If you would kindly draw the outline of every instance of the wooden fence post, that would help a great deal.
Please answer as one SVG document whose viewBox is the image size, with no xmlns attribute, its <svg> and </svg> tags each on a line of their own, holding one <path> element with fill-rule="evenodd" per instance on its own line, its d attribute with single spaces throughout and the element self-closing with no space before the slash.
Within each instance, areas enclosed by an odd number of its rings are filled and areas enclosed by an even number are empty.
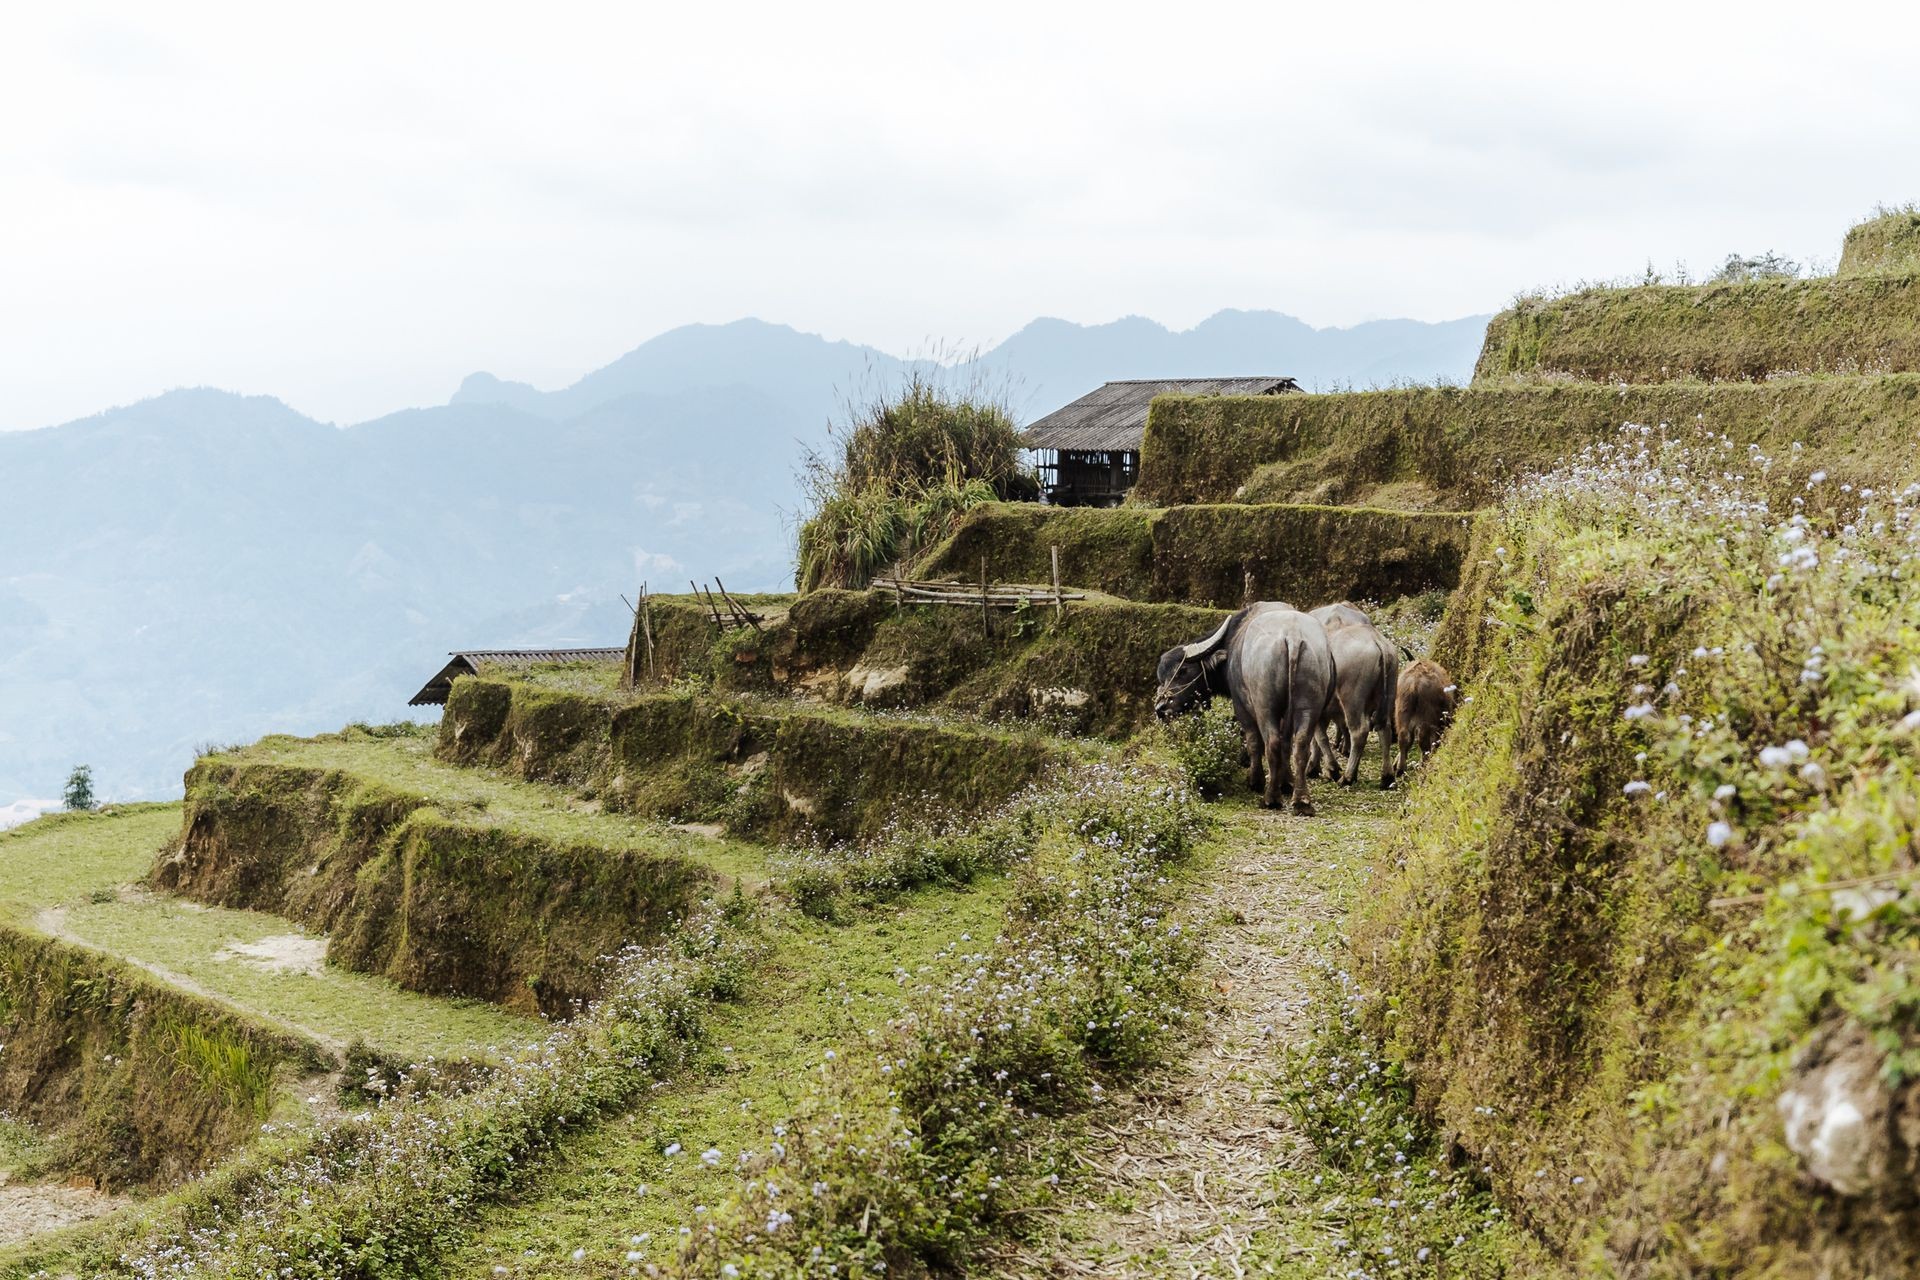
<svg viewBox="0 0 1920 1280">
<path fill-rule="evenodd" d="M 984 554 L 980 558 L 980 585 L 983 626 L 983 636 L 990 645 L 991 639 L 991 612 L 987 584 L 986 558 Z"/>
<path fill-rule="evenodd" d="M 632 611 L 632 618 L 629 636 L 623 657 L 620 687 L 624 690 L 633 689 L 637 676 L 637 664 L 642 625 L 640 608 L 628 602 L 622 594 L 621 599 Z M 641 593 L 644 599 L 644 583 Z"/>
<path fill-rule="evenodd" d="M 1060 550 L 1058 544 L 1053 544 L 1050 548 L 1053 592 L 1055 597 L 1056 621 L 1064 620 L 1065 604 L 1061 581 L 1060 562 Z"/>
<path fill-rule="evenodd" d="M 641 627 L 646 649 L 648 674 L 650 680 L 657 678 L 654 641 L 650 623 L 650 597 L 647 583 L 643 582 L 641 590 Z"/>
</svg>

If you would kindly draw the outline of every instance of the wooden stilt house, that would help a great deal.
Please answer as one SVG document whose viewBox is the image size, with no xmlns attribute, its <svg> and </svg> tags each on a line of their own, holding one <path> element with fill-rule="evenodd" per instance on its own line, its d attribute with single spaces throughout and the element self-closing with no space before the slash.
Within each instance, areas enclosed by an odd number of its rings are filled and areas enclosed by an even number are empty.
<svg viewBox="0 0 1920 1280">
<path fill-rule="evenodd" d="M 1022 446 L 1035 454 L 1045 501 L 1056 506 L 1118 506 L 1138 479 L 1140 454 L 1150 403 L 1157 395 L 1268 395 L 1300 390 L 1291 377 L 1270 376 L 1202 379 L 1152 379 L 1113 381 L 1034 422 L 1022 434 Z"/>
</svg>

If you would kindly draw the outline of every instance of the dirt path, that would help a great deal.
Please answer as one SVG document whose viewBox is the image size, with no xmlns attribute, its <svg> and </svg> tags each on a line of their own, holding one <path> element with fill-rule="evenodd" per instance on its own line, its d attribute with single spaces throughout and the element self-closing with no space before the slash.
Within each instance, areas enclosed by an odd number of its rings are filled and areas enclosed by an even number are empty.
<svg viewBox="0 0 1920 1280">
<path fill-rule="evenodd" d="M 1090 1177 L 1038 1238 L 1006 1251 L 990 1269 L 997 1276 L 1207 1277 L 1248 1275 L 1241 1259 L 1252 1236 L 1293 1206 L 1274 1202 L 1272 1170 L 1311 1158 L 1276 1102 L 1275 1088 L 1283 1047 L 1306 1027 L 1311 998 L 1310 962 L 1337 918 L 1327 886 L 1349 871 L 1355 853 L 1381 837 L 1399 798 L 1364 789 L 1334 794 L 1331 787 L 1317 796 L 1323 815 L 1308 821 L 1241 807 L 1226 810 L 1221 854 L 1186 895 L 1182 913 L 1202 927 L 1208 950 L 1201 978 L 1210 1001 L 1204 1031 L 1184 1059 L 1104 1114 L 1083 1151 Z"/>
</svg>

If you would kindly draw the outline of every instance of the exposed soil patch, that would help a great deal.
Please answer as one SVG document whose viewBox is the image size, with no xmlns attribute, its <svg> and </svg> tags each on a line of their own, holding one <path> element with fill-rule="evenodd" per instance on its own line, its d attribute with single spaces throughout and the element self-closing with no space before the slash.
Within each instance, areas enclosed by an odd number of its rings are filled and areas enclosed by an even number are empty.
<svg viewBox="0 0 1920 1280">
<path fill-rule="evenodd" d="M 323 972 L 328 939 L 298 934 L 268 936 L 251 943 L 236 942 L 227 944 L 216 953 L 216 959 L 243 961 L 271 971 L 317 975 Z"/>
<path fill-rule="evenodd" d="M 126 1198 L 80 1187 L 49 1183 L 17 1185 L 0 1184 L 0 1245 L 10 1244 L 103 1215 L 131 1202 Z"/>
</svg>

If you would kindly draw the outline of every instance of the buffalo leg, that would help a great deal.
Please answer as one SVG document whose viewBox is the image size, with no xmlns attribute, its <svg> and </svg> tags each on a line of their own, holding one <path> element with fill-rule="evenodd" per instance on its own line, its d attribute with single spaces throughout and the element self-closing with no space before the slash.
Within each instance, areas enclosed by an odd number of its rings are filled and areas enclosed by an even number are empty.
<svg viewBox="0 0 1920 1280">
<path fill-rule="evenodd" d="M 1304 754 L 1296 753 L 1292 771 L 1299 777 L 1290 777 L 1287 756 L 1288 739 L 1284 732 L 1268 733 L 1265 745 L 1267 778 L 1262 801 L 1264 807 L 1276 809 L 1282 807 L 1284 791 L 1296 788 L 1303 790 L 1305 785 L 1304 770 L 1308 762 Z"/>
<path fill-rule="evenodd" d="M 1266 762 L 1264 758 L 1264 747 L 1259 735 L 1254 730 L 1243 730 L 1243 745 L 1249 763 L 1248 786 L 1250 791 L 1260 795 L 1264 791 L 1266 775 Z"/>
<path fill-rule="evenodd" d="M 1382 768 L 1380 786 L 1383 790 L 1392 788 L 1398 774 L 1393 765 L 1395 734 L 1392 725 L 1383 725 L 1380 729 L 1382 756 Z"/>
<path fill-rule="evenodd" d="M 1347 727 L 1349 742 L 1347 757 L 1341 780 L 1344 785 L 1352 786 L 1357 782 L 1361 762 L 1368 739 L 1368 725 L 1363 719 L 1355 723 L 1350 721 Z"/>
<path fill-rule="evenodd" d="M 1308 794 L 1305 770 L 1312 747 L 1311 740 L 1316 731 L 1315 718 L 1309 715 L 1296 715 L 1289 726 L 1290 732 L 1285 735 L 1290 744 L 1294 768 L 1298 776 L 1292 803 L 1293 812 L 1308 817 L 1314 813 Z"/>
</svg>

